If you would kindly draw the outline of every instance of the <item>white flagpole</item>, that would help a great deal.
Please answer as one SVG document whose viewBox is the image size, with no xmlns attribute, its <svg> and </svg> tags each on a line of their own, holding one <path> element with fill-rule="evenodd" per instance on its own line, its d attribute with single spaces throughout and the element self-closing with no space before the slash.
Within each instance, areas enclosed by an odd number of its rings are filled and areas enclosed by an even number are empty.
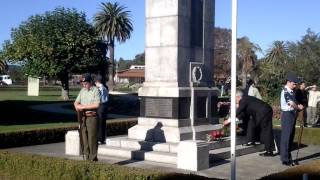
<svg viewBox="0 0 320 180">
<path fill-rule="evenodd" d="M 236 178 L 236 153 L 235 155 L 236 147 L 236 120 L 235 122 L 236 116 L 236 67 L 237 47 L 237 0 L 232 0 L 232 41 L 231 62 L 231 111 L 231 126 L 230 130 L 231 134 L 231 170 L 230 174 L 231 180 L 235 180 Z"/>
</svg>

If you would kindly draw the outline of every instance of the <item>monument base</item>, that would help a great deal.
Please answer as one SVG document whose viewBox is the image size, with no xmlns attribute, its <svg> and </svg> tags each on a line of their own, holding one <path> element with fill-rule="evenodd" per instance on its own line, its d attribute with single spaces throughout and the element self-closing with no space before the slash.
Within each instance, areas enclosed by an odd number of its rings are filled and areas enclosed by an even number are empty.
<svg viewBox="0 0 320 180">
<path fill-rule="evenodd" d="M 177 168 L 182 169 L 194 171 L 197 171 L 210 168 L 209 167 L 209 144 L 203 141 L 198 141 L 188 140 L 186 141 L 181 141 L 178 146 L 177 161 Z"/>
<path fill-rule="evenodd" d="M 206 140 L 206 134 L 209 134 L 212 130 L 221 129 L 222 127 L 215 122 L 213 117 L 217 114 L 216 104 L 218 100 L 217 96 L 218 92 L 217 88 L 213 87 L 175 87 L 176 84 L 161 82 L 149 83 L 151 82 L 145 82 L 143 87 L 139 89 L 140 105 L 140 115 L 137 125 L 129 129 L 128 134 L 128 138 L 157 142 L 170 142 L 177 143 L 181 141 L 193 139 L 198 140 Z"/>
<path fill-rule="evenodd" d="M 220 124 L 216 124 L 214 125 L 206 123 L 191 127 L 190 124 L 190 119 L 170 119 L 152 118 L 148 118 L 138 117 L 138 124 L 128 130 L 128 138 L 154 142 L 167 142 L 178 143 L 184 140 L 189 140 L 193 138 L 193 132 L 197 140 L 206 140 L 206 135 L 212 131 L 221 129 L 223 126 Z"/>
</svg>

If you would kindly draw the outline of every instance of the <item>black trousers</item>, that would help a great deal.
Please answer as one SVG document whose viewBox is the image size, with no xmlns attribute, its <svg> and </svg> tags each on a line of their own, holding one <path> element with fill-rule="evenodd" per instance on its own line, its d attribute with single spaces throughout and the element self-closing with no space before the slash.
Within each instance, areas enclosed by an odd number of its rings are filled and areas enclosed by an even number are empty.
<svg viewBox="0 0 320 180">
<path fill-rule="evenodd" d="M 272 120 L 273 112 L 272 110 L 266 113 L 260 114 L 262 115 L 257 116 L 257 125 L 259 125 L 261 130 L 260 136 L 261 140 L 264 144 L 265 146 L 265 150 L 270 152 L 274 150 L 274 140 L 273 129 Z"/>
<path fill-rule="evenodd" d="M 295 131 L 295 127 L 296 121 L 295 116 L 295 111 L 282 111 L 281 118 L 281 134 L 280 153 L 281 161 L 284 162 L 288 162 L 292 160 L 291 152 L 292 150 L 293 143 Z"/>
<path fill-rule="evenodd" d="M 247 135 L 247 141 L 250 142 L 261 142 L 260 138 L 260 134 L 261 130 L 260 126 L 258 126 L 256 125 L 256 121 L 252 118 L 254 117 L 250 117 L 250 118 L 247 125 L 247 132 L 246 137 Z"/>
<path fill-rule="evenodd" d="M 98 122 L 97 123 L 97 127 L 98 141 L 103 142 L 105 141 L 106 137 L 106 124 L 108 108 L 108 104 L 106 103 L 101 103 L 97 111 L 97 118 Z"/>
</svg>

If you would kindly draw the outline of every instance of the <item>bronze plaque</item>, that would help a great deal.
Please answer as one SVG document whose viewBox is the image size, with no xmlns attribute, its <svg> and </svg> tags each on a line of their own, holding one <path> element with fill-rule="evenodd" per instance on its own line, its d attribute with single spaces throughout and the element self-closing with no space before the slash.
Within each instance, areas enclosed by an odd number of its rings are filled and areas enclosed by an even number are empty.
<svg viewBox="0 0 320 180">
<path fill-rule="evenodd" d="M 152 98 L 146 98 L 145 105 L 145 115 L 148 117 L 163 117 L 168 118 L 172 117 L 173 113 L 172 109 L 173 105 L 173 99 L 168 99 L 160 98 L 162 99 Z"/>
</svg>

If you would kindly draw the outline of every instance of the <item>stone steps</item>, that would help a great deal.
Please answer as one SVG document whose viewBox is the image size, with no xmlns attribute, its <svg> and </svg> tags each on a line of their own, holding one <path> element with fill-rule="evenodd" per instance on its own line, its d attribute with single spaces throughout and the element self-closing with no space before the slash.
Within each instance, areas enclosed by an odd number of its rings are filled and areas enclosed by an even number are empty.
<svg viewBox="0 0 320 180">
<path fill-rule="evenodd" d="M 224 147 L 226 148 L 222 148 L 211 150 L 209 152 L 209 160 L 211 163 L 227 159 L 231 158 L 230 157 L 230 147 Z M 236 156 L 241 156 L 258 152 L 264 150 L 264 146 L 263 144 L 259 144 L 259 145 L 252 146 L 246 147 L 248 146 L 238 145 L 236 147 Z"/>
<path fill-rule="evenodd" d="M 177 151 L 177 149 L 178 143 L 168 143 L 151 142 L 133 139 L 128 138 L 125 136 L 122 137 L 112 138 L 107 139 L 106 142 L 106 146 L 116 147 L 128 149 L 141 150 L 149 151 L 166 152 L 176 153 Z"/>
<path fill-rule="evenodd" d="M 119 137 L 111 138 L 107 139 L 106 145 L 100 145 L 98 149 L 98 154 L 104 156 L 113 156 L 131 159 L 136 160 L 144 160 L 164 163 L 173 164 L 177 164 L 177 153 L 178 143 L 163 143 L 149 142 L 135 139 L 131 139 L 126 136 L 117 136 Z M 219 141 L 209 142 L 209 146 L 210 150 L 209 152 L 210 158 L 210 162 L 215 162 L 226 159 L 230 158 L 230 139 L 226 137 L 223 141 Z M 264 146 L 263 145 L 249 146 L 251 147 L 242 146 L 245 142 L 245 138 L 240 136 L 237 140 L 236 155 L 239 156 L 257 152 L 263 150 Z"/>
<path fill-rule="evenodd" d="M 132 149 L 126 148 L 112 147 L 104 145 L 105 146 L 99 146 L 98 150 L 98 154 L 104 156 L 114 156 L 131 159 L 138 160 L 143 160 L 156 162 L 172 164 L 176 164 L 177 162 L 177 153 L 160 152 L 156 151 L 149 151 Z"/>
</svg>

